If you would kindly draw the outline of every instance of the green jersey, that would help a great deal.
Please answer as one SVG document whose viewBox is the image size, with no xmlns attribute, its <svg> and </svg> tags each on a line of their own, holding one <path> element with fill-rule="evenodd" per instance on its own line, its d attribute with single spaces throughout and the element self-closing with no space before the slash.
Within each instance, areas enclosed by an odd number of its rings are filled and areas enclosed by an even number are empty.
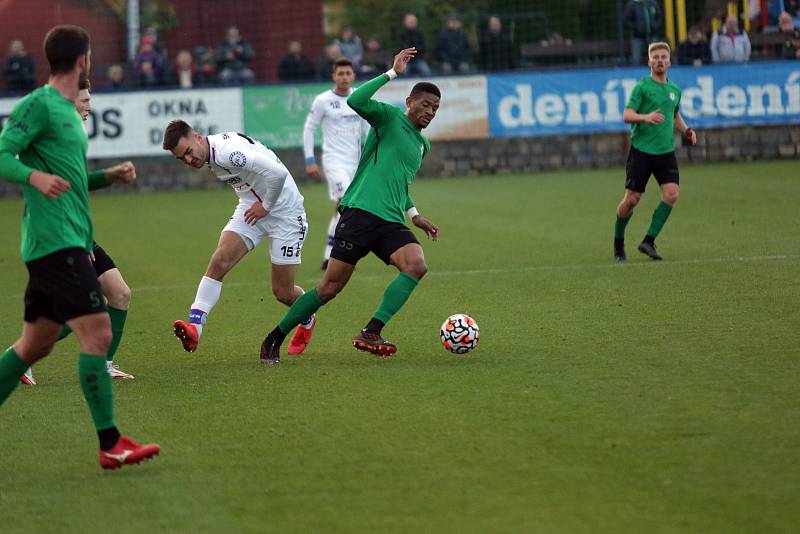
<svg viewBox="0 0 800 534">
<path fill-rule="evenodd" d="M 340 203 L 342 207 L 360 208 L 388 221 L 405 223 L 405 210 L 415 205 L 409 193 L 409 187 L 421 164 L 423 158 L 430 149 L 430 143 L 413 124 L 403 111 L 394 106 L 370 99 L 388 80 L 383 74 L 363 85 L 348 98 L 347 104 L 373 126 L 367 137 L 358 168 L 353 179 Z"/>
<path fill-rule="evenodd" d="M 674 151 L 674 115 L 678 112 L 681 95 L 681 91 L 679 87 L 668 79 L 666 83 L 659 83 L 649 76 L 636 83 L 626 106 L 641 114 L 647 114 L 659 109 L 666 119 L 660 124 L 637 123 L 631 126 L 631 143 L 638 150 L 653 155 L 659 155 Z"/>
<path fill-rule="evenodd" d="M 28 262 L 67 248 L 79 247 L 91 251 L 93 231 L 88 198 L 88 177 L 86 156 L 88 147 L 88 140 L 74 102 L 65 98 L 53 87 L 46 85 L 33 91 L 15 105 L 0 136 L 0 178 L 23 184 L 24 207 L 21 250 L 22 260 Z M 28 178 L 34 170 L 59 176 L 70 183 L 70 189 L 55 199 L 49 199 L 28 183 Z"/>
</svg>

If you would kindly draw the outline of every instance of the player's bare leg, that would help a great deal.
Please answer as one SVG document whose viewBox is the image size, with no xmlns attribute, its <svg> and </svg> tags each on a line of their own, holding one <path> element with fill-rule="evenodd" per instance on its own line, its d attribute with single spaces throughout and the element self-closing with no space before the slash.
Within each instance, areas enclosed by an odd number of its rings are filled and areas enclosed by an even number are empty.
<svg viewBox="0 0 800 534">
<path fill-rule="evenodd" d="M 220 298 L 223 278 L 249 251 L 248 247 L 239 234 L 229 231 L 223 231 L 216 249 L 211 258 L 206 272 L 199 285 L 194 302 L 191 307 L 188 322 L 180 320 L 175 321 L 173 325 L 174 334 L 181 340 L 184 350 L 191 353 L 196 350 L 203 328 L 207 320 L 207 316 Z"/>
<path fill-rule="evenodd" d="M 295 284 L 295 278 L 298 265 L 278 265 L 272 264 L 271 278 L 272 290 L 273 294 L 278 301 L 289 306 L 293 304 L 297 298 L 304 294 L 304 290 Z M 288 355 L 298 355 L 303 353 L 310 342 L 316 322 L 316 315 L 313 314 L 302 321 L 298 326 L 288 346 L 287 351 Z"/>
<path fill-rule="evenodd" d="M 627 259 L 624 247 L 624 235 L 625 229 L 633 213 L 635 207 L 639 202 L 641 198 L 641 193 L 626 189 L 624 196 L 617 208 L 617 217 L 615 225 L 614 250 L 614 261 L 623 262 Z"/>
<path fill-rule="evenodd" d="M 112 378 L 129 380 L 134 379 L 134 375 L 124 372 L 114 365 L 113 360 L 122 337 L 124 326 L 131 297 L 131 291 L 118 268 L 113 268 L 102 273 L 98 278 L 107 302 L 107 309 L 111 320 L 112 340 L 106 358 L 108 371 Z"/>
</svg>

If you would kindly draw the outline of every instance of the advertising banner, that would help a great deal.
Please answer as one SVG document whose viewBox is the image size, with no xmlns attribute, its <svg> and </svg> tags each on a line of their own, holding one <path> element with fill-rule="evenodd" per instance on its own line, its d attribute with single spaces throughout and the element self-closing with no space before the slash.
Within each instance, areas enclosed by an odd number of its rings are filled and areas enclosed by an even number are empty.
<svg viewBox="0 0 800 534">
<path fill-rule="evenodd" d="M 645 67 L 573 71 L 493 75 L 488 78 L 490 136 L 497 137 L 533 136 L 628 130 L 629 126 L 622 122 L 622 113 L 632 90 L 639 79 L 649 75 Z M 700 67 L 671 67 L 668 77 L 682 89 L 680 111 L 690 125 L 697 128 L 776 124 L 800 124 L 800 62 L 760 62 L 735 65 L 715 65 Z"/>
<path fill-rule="evenodd" d="M 301 147 L 304 122 L 314 99 L 318 94 L 331 89 L 332 83 L 244 88 L 244 125 L 247 133 L 272 148 Z M 434 78 L 425 80 L 435 83 L 441 89 L 442 101 L 437 116 L 423 134 L 431 140 L 484 139 L 488 138 L 488 122 L 486 77 L 481 76 Z M 385 85 L 375 94 L 376 99 L 405 109 L 405 100 L 414 84 L 421 80 L 400 78 Z M 317 131 L 317 145 L 321 138 Z"/>
<path fill-rule="evenodd" d="M 92 111 L 87 123 L 87 130 L 90 138 L 88 156 L 92 158 L 117 158 L 166 154 L 161 147 L 163 130 L 171 120 L 181 118 L 193 126 L 197 131 L 205 134 L 226 131 L 241 131 L 243 126 L 241 89 L 237 88 L 215 89 L 106 93 L 92 95 Z M 18 99 L 0 99 L 0 122 L 4 121 Z"/>
</svg>

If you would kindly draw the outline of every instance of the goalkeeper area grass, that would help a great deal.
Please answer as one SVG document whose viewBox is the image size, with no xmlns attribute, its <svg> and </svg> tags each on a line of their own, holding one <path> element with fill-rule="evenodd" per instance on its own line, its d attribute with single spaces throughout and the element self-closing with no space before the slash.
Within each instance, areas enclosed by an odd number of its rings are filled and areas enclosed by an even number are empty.
<svg viewBox="0 0 800 534">
<path fill-rule="evenodd" d="M 119 428 L 136 440 L 161 443 L 162 453 L 154 462 L 104 473 L 97 464 L 96 436 L 77 381 L 77 341 L 70 336 L 33 369 L 39 386 L 18 388 L 0 409 L 0 504 L 4 532 L 171 531 L 214 532 L 486 532 L 667 533 L 792 532 L 800 521 L 800 396 L 800 214 L 800 162 L 784 161 L 681 167 L 681 197 L 656 244 L 665 261 L 653 262 L 636 251 L 660 196 L 653 179 L 627 230 L 627 263 L 612 263 L 614 211 L 623 193 L 624 169 L 417 180 L 411 189 L 420 212 L 440 226 L 441 240 L 422 241 L 430 272 L 383 333 L 400 347 L 396 357 L 384 360 L 353 350 L 350 340 L 368 320 L 396 271 L 371 256 L 361 262 L 345 291 L 320 310 L 312 344 L 302 357 L 285 356 L 277 369 L 259 364 L 259 343 L 286 311 L 270 294 L 268 249 L 261 245 L 226 277 L 220 303 L 213 309 L 196 354 L 185 353 L 170 329 L 174 319 L 185 319 L 210 256 L 237 200 L 230 190 L 95 196 L 92 201 L 97 241 L 112 255 L 133 291 L 126 332 L 114 362 L 137 379 L 114 382 Z M 21 200 L 0 200 L 0 346 L 9 346 L 21 332 L 26 270 L 19 257 Z M 316 284 L 332 206 L 322 184 L 302 185 L 310 227 L 297 282 L 307 290 Z M 445 352 L 437 336 L 442 321 L 454 312 L 471 314 L 482 328 L 479 346 L 465 357 Z"/>
</svg>

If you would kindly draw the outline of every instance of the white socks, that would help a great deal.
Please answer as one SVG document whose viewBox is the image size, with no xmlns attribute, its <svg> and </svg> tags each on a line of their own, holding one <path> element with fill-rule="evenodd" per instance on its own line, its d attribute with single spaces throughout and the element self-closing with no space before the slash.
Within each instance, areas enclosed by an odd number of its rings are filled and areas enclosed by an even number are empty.
<svg viewBox="0 0 800 534">
<path fill-rule="evenodd" d="M 325 250 L 323 260 L 329 260 L 330 256 L 334 242 L 334 236 L 336 227 L 340 218 L 340 214 L 337 212 L 331 219 L 329 224 L 328 235 L 328 241 Z"/>
<path fill-rule="evenodd" d="M 207 316 L 211 311 L 219 299 L 221 294 L 222 282 L 218 281 L 206 276 L 203 276 L 199 285 L 195 299 L 190 311 L 189 322 L 195 326 L 199 335 L 201 335 L 203 327 L 207 320 Z"/>
</svg>

